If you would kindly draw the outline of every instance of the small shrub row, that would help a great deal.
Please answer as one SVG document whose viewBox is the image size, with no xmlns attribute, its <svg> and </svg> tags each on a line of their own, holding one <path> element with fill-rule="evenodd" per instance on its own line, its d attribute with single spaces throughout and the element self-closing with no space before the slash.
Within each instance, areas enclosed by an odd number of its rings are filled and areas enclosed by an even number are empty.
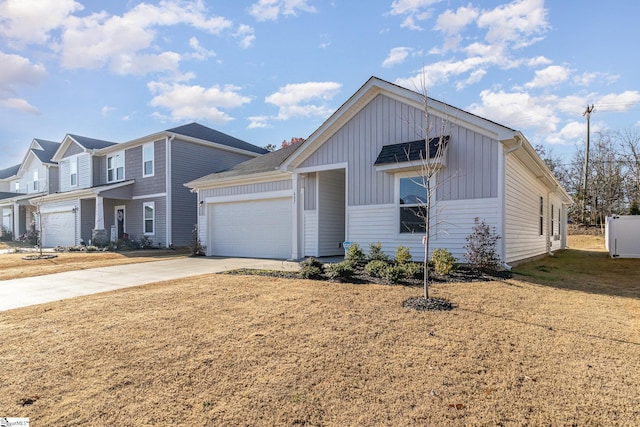
<svg viewBox="0 0 640 427">
<path fill-rule="evenodd" d="M 78 245 L 74 246 L 56 246 L 54 249 L 55 252 L 91 252 L 107 250 L 107 248 L 100 248 L 96 246 L 90 245 L 89 246 L 85 245 Z"/>
</svg>

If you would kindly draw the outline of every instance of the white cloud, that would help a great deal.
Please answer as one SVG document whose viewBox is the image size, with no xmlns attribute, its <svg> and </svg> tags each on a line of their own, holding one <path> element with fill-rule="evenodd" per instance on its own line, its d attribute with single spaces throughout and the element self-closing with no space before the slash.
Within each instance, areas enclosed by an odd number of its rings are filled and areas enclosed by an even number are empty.
<svg viewBox="0 0 640 427">
<path fill-rule="evenodd" d="M 300 12 L 308 12 L 312 13 L 316 12 L 315 7 L 309 5 L 307 0 L 260 0 L 249 7 L 248 12 L 258 21 L 274 21 L 278 19 L 281 14 L 285 16 L 296 16 Z"/>
<path fill-rule="evenodd" d="M 472 57 L 460 61 L 450 60 L 433 63 L 422 67 L 413 77 L 396 79 L 396 84 L 406 87 L 412 90 L 422 91 L 422 89 L 429 89 L 442 82 L 446 82 L 452 77 L 456 77 L 468 73 L 472 73 L 471 77 L 464 79 L 471 82 L 482 77 L 486 71 L 479 71 L 486 62 L 486 60 L 480 57 Z"/>
<path fill-rule="evenodd" d="M 239 107 L 250 102 L 250 98 L 239 94 L 240 87 L 230 85 L 221 86 L 214 86 L 207 88 L 198 85 L 190 86 L 176 83 L 170 84 L 159 82 L 151 82 L 147 85 L 154 96 L 150 103 L 151 106 L 164 108 L 170 111 L 170 116 L 173 121 L 204 119 L 220 125 L 234 119 L 221 109 L 230 109 Z"/>
<path fill-rule="evenodd" d="M 249 129 L 256 129 L 265 128 L 269 127 L 268 123 L 269 117 L 267 116 L 252 116 L 248 118 L 250 122 L 248 126 Z"/>
<path fill-rule="evenodd" d="M 117 108 L 106 105 L 102 107 L 101 111 L 101 115 L 104 117 L 108 116 L 111 112 L 117 110 L 115 109 Z"/>
<path fill-rule="evenodd" d="M 530 58 L 526 60 L 526 65 L 530 67 L 535 67 L 539 66 L 548 65 L 552 63 L 553 62 L 549 59 L 543 56 L 539 56 L 534 58 Z"/>
<path fill-rule="evenodd" d="M 404 61 L 409 55 L 413 49 L 408 47 L 396 47 L 391 49 L 387 57 L 382 64 L 383 67 L 390 67 L 394 65 L 403 63 Z"/>
<path fill-rule="evenodd" d="M 476 20 L 479 15 L 478 10 L 470 5 L 466 7 L 459 7 L 454 13 L 452 10 L 448 10 L 438 16 L 434 29 L 438 30 L 444 33 L 448 36 L 455 36 L 466 26 Z"/>
<path fill-rule="evenodd" d="M 49 32 L 63 26 L 69 15 L 84 8 L 81 4 L 73 0 L 6 0 L 0 3 L 0 36 L 4 37 L 11 41 L 14 45 L 21 46 L 29 44 L 43 44 L 49 41 Z"/>
<path fill-rule="evenodd" d="M 543 69 L 535 71 L 535 75 L 533 80 L 525 84 L 525 87 L 532 88 L 538 88 L 556 85 L 567 81 L 572 71 L 564 66 L 552 65 Z"/>
<path fill-rule="evenodd" d="M 0 108 L 16 110 L 31 113 L 38 113 L 37 108 L 32 105 L 27 101 L 16 96 L 19 91 L 19 87 L 24 85 L 33 86 L 38 85 L 46 76 L 46 70 L 44 66 L 40 64 L 33 64 L 28 58 L 13 54 L 7 54 L 0 51 L 0 92 Z"/>
<path fill-rule="evenodd" d="M 218 34 L 231 27 L 232 23 L 227 19 L 220 17 L 209 17 L 202 2 L 198 1 L 184 1 L 168 0 L 161 1 L 156 5 L 141 3 L 121 16 L 109 15 L 105 12 L 95 13 L 85 17 L 69 17 L 62 32 L 62 40 L 59 48 L 62 54 L 61 59 L 63 67 L 71 69 L 78 68 L 96 69 L 107 65 L 113 72 L 121 74 L 140 74 L 159 71 L 176 71 L 182 55 L 172 52 L 153 52 L 157 27 L 182 24 L 214 34 Z"/>
<path fill-rule="evenodd" d="M 326 117 L 332 113 L 333 109 L 327 105 L 338 92 L 342 86 L 339 82 L 307 82 L 306 83 L 290 84 L 280 88 L 278 91 L 266 97 L 265 102 L 278 106 L 279 110 L 276 119 L 281 120 L 286 120 L 297 117 Z"/>
<path fill-rule="evenodd" d="M 545 139 L 546 143 L 555 144 L 568 145 L 576 142 L 584 137 L 586 133 L 586 127 L 584 122 L 572 121 L 563 126 L 559 132 L 549 134 Z"/>
<path fill-rule="evenodd" d="M 430 10 L 430 6 L 441 1 L 442 0 L 394 0 L 391 6 L 390 14 L 395 15 L 406 16 L 401 24 L 401 27 L 419 31 L 424 29 L 415 21 L 423 21 L 429 19 L 432 14 L 432 10 Z"/>
<path fill-rule="evenodd" d="M 507 4 L 499 6 L 492 10 L 481 13 L 478 19 L 478 28 L 487 28 L 487 33 L 485 39 L 489 44 L 498 43 L 512 42 L 516 48 L 527 46 L 534 43 L 539 40 L 535 35 L 540 35 L 546 32 L 549 27 L 546 17 L 546 10 L 544 7 L 544 0 L 518 0 Z"/>
<path fill-rule="evenodd" d="M 255 36 L 254 29 L 247 25 L 241 24 L 238 29 L 234 35 L 235 37 L 240 39 L 239 44 L 241 48 L 246 49 L 252 46 L 252 45 L 255 40 Z"/>
<path fill-rule="evenodd" d="M 594 82 L 598 80 L 598 83 L 607 85 L 613 83 L 618 80 L 621 76 L 606 73 L 594 72 L 586 72 L 575 76 L 573 80 L 575 84 L 582 86 L 588 86 Z"/>
<path fill-rule="evenodd" d="M 640 103 L 640 91 L 625 91 L 618 94 L 613 93 L 604 95 L 599 97 L 594 101 L 595 111 L 609 111 L 620 112 L 627 111 Z"/>
<path fill-rule="evenodd" d="M 4 99 L 0 98 L 0 109 L 16 110 L 27 113 L 35 114 L 39 114 L 39 110 L 27 101 L 23 99 L 15 98 L 8 98 Z"/>
<path fill-rule="evenodd" d="M 210 57 L 215 57 L 216 53 L 201 46 L 199 40 L 195 37 L 191 37 L 189 40 L 189 45 L 194 51 L 188 55 L 191 59 L 192 58 L 199 60 L 204 60 Z"/>
</svg>

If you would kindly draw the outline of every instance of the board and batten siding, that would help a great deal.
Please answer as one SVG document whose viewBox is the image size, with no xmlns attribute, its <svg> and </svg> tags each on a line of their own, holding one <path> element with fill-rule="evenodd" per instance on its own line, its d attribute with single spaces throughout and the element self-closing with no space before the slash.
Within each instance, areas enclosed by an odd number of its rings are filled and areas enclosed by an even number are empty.
<svg viewBox="0 0 640 427">
<path fill-rule="evenodd" d="M 309 173 L 300 179 L 300 184 L 304 191 L 304 210 L 316 210 L 316 199 L 317 177 L 317 173 Z"/>
<path fill-rule="evenodd" d="M 352 243 L 358 243 L 365 251 L 371 243 L 381 242 L 383 251 L 388 255 L 393 256 L 397 247 L 401 245 L 409 247 L 414 260 L 421 260 L 424 256 L 424 247 L 422 243 L 423 234 L 418 233 L 412 234 L 399 233 L 397 229 L 398 225 L 399 206 L 395 204 L 386 205 L 354 206 L 347 207 L 347 240 Z M 466 237 L 471 233 L 475 218 L 483 219 L 489 226 L 497 226 L 497 198 L 488 198 L 463 201 L 450 201 L 439 203 L 433 208 L 437 213 L 433 220 L 430 244 L 430 251 L 440 248 L 447 248 L 459 261 L 464 262 L 464 246 L 466 242 Z"/>
<path fill-rule="evenodd" d="M 343 253 L 342 244 L 345 239 L 345 174 L 344 170 L 336 170 L 332 171 L 325 171 L 318 173 L 318 246 L 319 256 L 326 256 L 339 255 Z"/>
<path fill-rule="evenodd" d="M 348 163 L 348 206 L 377 205 L 394 203 L 394 178 L 392 173 L 378 172 L 373 165 L 382 147 L 386 145 L 412 141 L 424 138 L 425 120 L 423 111 L 383 95 L 378 95 L 334 134 L 300 165 L 301 168 L 310 168 L 342 163 Z M 497 189 L 498 141 L 462 127 L 450 125 L 446 133 L 450 135 L 448 154 L 448 163 L 439 178 L 442 185 L 438 194 L 442 200 L 455 200 L 497 197 Z M 435 130 L 440 128 L 441 120 L 437 119 L 430 127 Z"/>
<path fill-rule="evenodd" d="M 216 171 L 222 170 L 252 158 L 252 156 L 223 150 L 214 147 L 183 141 L 177 137 L 171 144 L 171 193 L 172 213 L 171 218 L 172 244 L 179 246 L 187 245 L 192 241 L 191 233 L 198 219 L 197 204 L 197 195 L 183 185 L 188 182 L 204 176 Z"/>
<path fill-rule="evenodd" d="M 507 155 L 506 160 L 505 195 L 505 233 L 504 237 L 506 258 L 507 263 L 532 257 L 546 253 L 547 249 L 548 205 L 547 188 L 513 155 Z M 540 196 L 544 199 L 543 234 L 540 235 L 539 223 L 540 217 Z"/>
</svg>

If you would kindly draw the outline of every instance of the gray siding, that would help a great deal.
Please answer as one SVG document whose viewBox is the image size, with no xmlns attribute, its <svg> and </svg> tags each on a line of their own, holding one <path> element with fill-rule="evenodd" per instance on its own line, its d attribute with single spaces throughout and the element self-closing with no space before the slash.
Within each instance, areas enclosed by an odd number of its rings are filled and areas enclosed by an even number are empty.
<svg viewBox="0 0 640 427">
<path fill-rule="evenodd" d="M 92 237 L 92 231 L 94 227 L 95 223 L 95 199 L 86 199 L 84 200 L 80 200 L 81 226 L 80 236 L 83 241 L 88 244 Z"/>
<path fill-rule="evenodd" d="M 191 233 L 197 221 L 197 198 L 195 193 L 191 193 L 183 184 L 216 171 L 225 169 L 253 157 L 246 155 L 224 151 L 219 149 L 191 143 L 176 139 L 171 144 L 171 155 L 172 163 L 171 167 L 172 219 L 172 244 L 179 246 L 189 245 L 191 238 Z"/>
<path fill-rule="evenodd" d="M 201 196 L 203 200 L 209 197 L 213 197 L 230 196 L 246 194 L 261 193 L 275 191 L 289 190 L 292 189 L 292 183 L 291 179 L 260 183 L 235 186 L 201 190 Z"/>
<path fill-rule="evenodd" d="M 318 228 L 319 256 L 326 256 L 339 255 L 343 253 L 341 244 L 345 239 L 345 174 L 343 169 L 336 171 L 323 171 L 318 174 L 319 199 L 318 218 Z"/>
<path fill-rule="evenodd" d="M 134 179 L 136 181 L 133 188 L 133 196 L 163 193 L 166 191 L 166 149 L 165 140 L 154 141 L 154 175 L 150 177 L 143 177 L 142 152 L 142 145 L 125 150 L 125 171 L 127 180 Z"/>
<path fill-rule="evenodd" d="M 88 154 L 82 154 L 77 156 L 77 163 L 78 185 L 73 187 L 70 186 L 70 161 L 76 159 L 76 157 L 68 158 L 64 158 L 59 164 L 60 170 L 59 172 L 60 192 L 64 192 L 78 189 L 91 187 L 90 162 L 92 162 L 92 157 Z"/>
<path fill-rule="evenodd" d="M 52 194 L 58 192 L 60 187 L 59 186 L 59 179 L 60 181 L 59 174 L 59 167 L 55 166 L 50 166 L 48 169 L 49 173 L 48 182 L 48 193 Z"/>
<path fill-rule="evenodd" d="M 106 184 L 106 156 L 93 156 L 93 181 L 95 187 L 101 185 Z"/>
<path fill-rule="evenodd" d="M 305 191 L 304 196 L 304 211 L 312 210 L 316 210 L 316 199 L 317 177 L 317 173 L 310 173 L 303 179 L 301 184 Z"/>
<path fill-rule="evenodd" d="M 81 146 L 75 143 L 71 143 L 62 156 L 63 158 L 74 155 L 82 153 L 84 151 Z"/>
<path fill-rule="evenodd" d="M 373 165 L 383 145 L 395 144 L 425 138 L 426 120 L 422 111 L 380 94 L 367 105 L 323 144 L 320 148 L 302 163 L 301 167 L 310 167 L 341 163 L 348 163 L 348 206 L 387 204 L 394 202 L 394 179 L 392 174 L 384 172 L 377 172 Z M 497 176 L 498 142 L 461 127 L 451 125 L 445 133 L 451 135 L 448 157 L 449 162 L 441 177 L 441 182 L 449 184 L 438 195 L 446 200 L 452 200 L 491 197 L 495 197 L 497 193 Z M 436 136 L 441 128 L 441 119 L 436 119 L 429 127 L 433 130 L 430 136 Z"/>
<path fill-rule="evenodd" d="M 132 240 L 139 240 L 144 236 L 143 221 L 143 204 L 147 202 L 155 202 L 155 227 L 154 234 L 147 236 L 153 241 L 154 245 L 158 244 L 163 247 L 167 245 L 166 238 L 166 200 L 164 196 L 158 198 L 142 199 L 130 201 L 126 204 L 127 226 L 127 232 Z M 194 212 L 195 210 L 195 202 L 194 204 Z M 194 227 L 192 223 L 191 229 Z"/>
</svg>

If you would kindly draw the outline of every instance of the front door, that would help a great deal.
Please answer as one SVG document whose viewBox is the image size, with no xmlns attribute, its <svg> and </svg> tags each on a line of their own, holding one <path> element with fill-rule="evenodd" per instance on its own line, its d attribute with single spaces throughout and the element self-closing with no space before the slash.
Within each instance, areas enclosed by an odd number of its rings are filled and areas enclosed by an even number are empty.
<svg viewBox="0 0 640 427">
<path fill-rule="evenodd" d="M 123 206 L 117 206 L 116 209 L 116 217 L 117 237 L 118 239 L 122 239 L 125 233 L 125 207 Z"/>
</svg>

